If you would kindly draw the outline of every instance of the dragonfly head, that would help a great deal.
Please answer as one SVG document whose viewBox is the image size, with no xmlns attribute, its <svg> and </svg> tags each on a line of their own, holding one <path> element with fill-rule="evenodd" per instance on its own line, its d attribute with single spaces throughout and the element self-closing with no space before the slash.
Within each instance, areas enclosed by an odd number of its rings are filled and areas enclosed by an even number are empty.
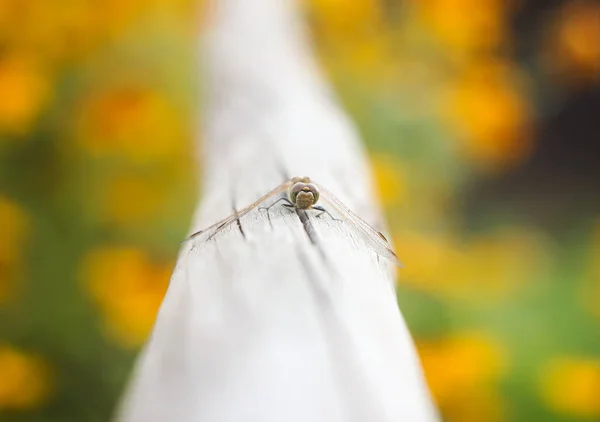
<svg viewBox="0 0 600 422">
<path fill-rule="evenodd" d="M 297 177 L 291 180 L 293 183 L 289 191 L 289 199 L 298 209 L 309 209 L 316 204 L 319 198 L 319 191 L 316 185 L 312 183 L 308 177 L 301 178 Z"/>
</svg>

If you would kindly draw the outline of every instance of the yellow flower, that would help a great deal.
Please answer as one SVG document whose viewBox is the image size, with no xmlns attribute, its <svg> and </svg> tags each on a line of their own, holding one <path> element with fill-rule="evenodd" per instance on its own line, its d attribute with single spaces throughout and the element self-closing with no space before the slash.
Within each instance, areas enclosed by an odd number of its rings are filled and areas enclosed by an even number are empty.
<svg viewBox="0 0 600 422">
<path fill-rule="evenodd" d="M 73 53 L 78 53 L 85 49 L 96 45 L 101 29 L 94 22 L 93 16 L 98 14 L 96 9 L 92 3 L 79 0 L 56 0 L 52 2 L 40 2 L 33 0 L 3 0 L 4 8 L 0 21 L 4 22 L 2 34 L 4 40 L 15 48 L 40 58 L 53 67 L 59 65 L 61 60 L 65 60 Z"/>
<path fill-rule="evenodd" d="M 21 134 L 29 129 L 34 119 L 39 113 L 48 97 L 49 91 L 49 84 L 45 76 L 37 64 L 30 59 L 14 55 L 0 56 L 0 132 L 4 131 Z"/>
<path fill-rule="evenodd" d="M 547 253 L 545 239 L 541 237 L 530 229 L 513 227 L 487 235 L 476 237 L 469 242 L 464 250 L 467 260 L 466 265 L 455 273 L 453 277 L 469 279 L 472 286 L 478 284 L 484 285 L 483 289 L 492 293 L 495 298 L 505 298 L 525 281 L 530 280 L 535 276 L 540 277 L 550 268 L 550 258 Z"/>
<path fill-rule="evenodd" d="M 150 261 L 149 257 L 141 250 L 132 248 L 100 248 L 89 253 L 84 261 L 82 274 L 85 287 L 102 312 L 105 326 L 110 336 L 125 347 L 135 347 L 141 345 L 145 340 L 153 325 L 158 308 L 166 291 L 172 268 L 170 264 L 156 264 Z"/>
<path fill-rule="evenodd" d="M 599 360 L 572 357 L 553 360 L 549 362 L 544 366 L 540 381 L 541 394 L 548 407 L 557 412 L 579 417 L 600 417 L 600 364 Z"/>
<path fill-rule="evenodd" d="M 39 357 L 19 351 L 7 345 L 0 344 L 0 389 L 0 410 L 18 410 L 34 408 L 45 402 L 49 396 L 51 392 L 50 372 L 47 364 Z"/>
<path fill-rule="evenodd" d="M 106 188 L 101 193 L 100 209 L 103 219 L 113 222 L 128 224 L 147 221 L 147 219 L 157 215 L 157 211 L 162 203 L 165 190 L 151 180 L 131 175 L 125 175 L 108 181 Z"/>
<path fill-rule="evenodd" d="M 393 64 L 396 58 L 391 47 L 392 43 L 391 30 L 384 19 L 380 0 L 355 0 L 350 2 L 342 0 L 306 0 L 310 20 L 313 24 L 313 32 L 318 41 L 317 46 L 326 51 L 322 58 L 326 68 L 333 67 L 344 70 L 344 74 L 357 73 L 357 80 L 368 78 L 371 84 L 386 81 L 395 76 Z"/>
<path fill-rule="evenodd" d="M 400 281 L 425 290 L 436 290 L 443 281 L 444 267 L 449 258 L 449 254 L 453 254 L 456 249 L 449 237 L 445 236 L 431 236 L 413 232 L 406 232 L 394 236 L 398 241 L 397 253 L 405 265 L 402 271 Z"/>
<path fill-rule="evenodd" d="M 497 389 L 490 387 L 478 387 L 471 390 L 464 390 L 456 395 L 456 398 L 446 403 L 441 409 L 445 422 L 499 422 L 507 420 L 511 420 L 507 415 L 507 405 L 506 401 L 501 395 Z"/>
<path fill-rule="evenodd" d="M 574 85 L 583 84 L 592 84 L 600 81 L 600 40 L 600 5 L 593 1 L 578 0 L 566 2 L 558 14 L 555 22 L 549 32 L 549 50 L 547 65 L 561 77 L 565 83 Z"/>
<path fill-rule="evenodd" d="M 528 155 L 532 149 L 530 132 L 531 128 L 531 109 L 525 98 L 517 91 L 518 79 L 517 74 L 507 63 L 493 62 L 479 62 L 469 67 L 457 81 L 444 101 L 443 111 L 449 123 L 456 131 L 460 141 L 458 150 L 464 156 L 478 166 L 485 169 L 496 170 L 511 166 L 518 163 Z"/>
<path fill-rule="evenodd" d="M 378 154 L 371 158 L 375 181 L 378 189 L 379 197 L 384 206 L 392 206 L 402 201 L 405 193 L 404 176 L 401 168 L 401 164 L 388 155 Z"/>
<path fill-rule="evenodd" d="M 141 20 L 148 20 L 153 12 L 156 21 L 160 19 L 163 24 L 167 16 L 172 30 L 179 30 L 182 25 L 190 27 L 194 16 L 192 7 L 197 3 L 191 0 L 104 0 L 98 2 L 83 0 L 58 0 L 48 1 L 26 0 L 1 0 L 0 5 L 0 40 L 3 46 L 7 46 L 40 58 L 52 67 L 59 67 L 63 64 L 77 59 L 110 41 L 114 41 Z M 165 30 L 161 26 L 158 31 Z"/>
<path fill-rule="evenodd" d="M 102 5 L 103 9 L 103 13 L 94 13 L 97 19 L 100 27 L 104 28 L 109 35 L 113 37 L 120 35 L 125 30 L 132 27 L 135 23 L 145 19 L 152 21 L 152 18 L 159 16 L 162 23 L 165 17 L 175 25 L 197 25 L 196 14 L 202 2 L 194 0 L 103 0 Z M 173 31 L 180 28 L 172 28 Z M 92 9 L 96 12 L 96 7 Z"/>
<path fill-rule="evenodd" d="M 428 383 L 432 393 L 442 412 L 452 421 L 491 421 L 500 420 L 503 412 L 501 400 L 494 388 L 495 384 L 506 369 L 505 356 L 499 344 L 484 334 L 472 332 L 473 333 L 458 333 L 442 339 L 433 341 L 417 341 L 417 345 Z"/>
<path fill-rule="evenodd" d="M 515 227 L 484 236 L 479 236 L 469 240 L 460 241 L 449 234 L 427 235 L 416 233 L 406 233 L 395 236 L 398 240 L 398 254 L 406 266 L 400 274 L 400 282 L 448 298 L 456 298 L 479 301 L 484 293 L 487 300 L 500 300 L 506 298 L 513 291 L 534 275 L 539 275 L 549 268 L 549 259 L 546 251 L 544 239 L 532 231 Z"/>
<path fill-rule="evenodd" d="M 183 140 L 185 137 L 182 120 L 173 106 L 157 93 L 147 89 L 130 86 L 122 86 L 98 93 L 87 99 L 83 106 L 82 114 L 78 126 L 78 137 L 80 144 L 93 154 L 98 156 L 113 155 L 121 155 L 139 161 L 145 161 L 167 156 L 180 152 L 184 144 Z"/>
<path fill-rule="evenodd" d="M 506 20 L 508 2 L 504 0 L 414 0 L 417 6 L 423 21 L 446 48 L 451 48 L 450 53 L 469 53 L 484 49 L 489 49 L 499 46 L 505 39 L 507 35 Z"/>
<path fill-rule="evenodd" d="M 382 22 L 382 16 L 380 2 L 377 0 L 357 0 L 350 2 L 342 0 L 306 0 L 309 11 L 316 27 L 316 31 L 322 33 L 328 37 L 334 39 L 342 39 L 348 41 L 352 41 L 363 37 L 367 34 L 377 31 L 379 26 Z"/>
<path fill-rule="evenodd" d="M 3 233 L 0 237 L 0 303 L 6 300 L 11 294 L 14 288 L 13 283 L 17 267 L 20 262 L 23 249 L 23 245 L 29 228 L 27 217 L 17 204 L 0 195 L 0 233 Z"/>
</svg>

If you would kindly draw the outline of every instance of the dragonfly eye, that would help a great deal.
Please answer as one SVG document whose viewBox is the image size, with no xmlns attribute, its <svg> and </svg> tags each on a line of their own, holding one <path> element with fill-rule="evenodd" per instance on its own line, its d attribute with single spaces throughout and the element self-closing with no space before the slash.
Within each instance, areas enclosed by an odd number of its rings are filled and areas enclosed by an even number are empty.
<svg viewBox="0 0 600 422">
<path fill-rule="evenodd" d="M 319 197 L 319 191 L 316 185 L 312 184 L 313 183 L 309 183 L 305 185 L 313 194 L 314 199 L 314 203 L 315 205 L 318 201 Z"/>
<path fill-rule="evenodd" d="M 290 201 L 294 204 L 296 204 L 296 199 L 299 192 L 303 191 L 303 189 L 307 186 L 306 184 L 301 182 L 296 182 L 290 189 L 289 197 Z"/>
</svg>

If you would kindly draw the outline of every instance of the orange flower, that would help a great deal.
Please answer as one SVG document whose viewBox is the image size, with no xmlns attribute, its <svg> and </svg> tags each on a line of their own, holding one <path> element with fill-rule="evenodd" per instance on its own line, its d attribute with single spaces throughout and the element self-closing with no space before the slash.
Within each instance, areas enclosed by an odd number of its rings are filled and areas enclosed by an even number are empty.
<svg viewBox="0 0 600 422">
<path fill-rule="evenodd" d="M 507 5 L 511 3 L 504 0 L 414 0 L 425 24 L 429 27 L 444 46 L 451 49 L 450 54 L 468 54 L 475 51 L 497 47 L 504 41 L 507 35 L 506 25 Z"/>
<path fill-rule="evenodd" d="M 459 137 L 459 152 L 481 168 L 496 170 L 516 164 L 528 155 L 532 149 L 530 133 L 531 129 L 531 110 L 525 98 L 517 91 L 518 79 L 517 74 L 507 63 L 493 62 L 482 62 L 471 65 L 455 84 L 446 98 L 443 110 L 449 123 L 456 130 Z"/>
<path fill-rule="evenodd" d="M 551 28 L 549 40 L 549 53 L 547 57 L 547 66 L 553 71 L 557 72 L 559 77 L 568 85 L 591 84 L 600 81 L 600 5 L 594 1 L 579 0 L 565 3 Z"/>
<path fill-rule="evenodd" d="M 14 55 L 0 56 L 0 91 L 1 95 L 0 108 L 0 131 L 15 132 L 21 134 L 29 129 L 34 119 L 40 112 L 48 97 L 50 87 L 46 77 L 35 62 L 27 58 Z"/>
<path fill-rule="evenodd" d="M 145 340 L 153 325 L 158 308 L 166 291 L 172 267 L 167 264 L 153 264 L 142 250 L 131 248 L 100 248 L 89 253 L 84 261 L 82 274 L 85 287 L 99 307 L 102 312 L 105 326 L 110 336 L 125 347 L 135 347 L 141 345 Z"/>
<path fill-rule="evenodd" d="M 167 156 L 180 151 L 183 144 L 184 133 L 181 121 L 173 106 L 157 93 L 147 89 L 130 86 L 122 86 L 98 93 L 90 98 L 84 105 L 78 128 L 78 137 L 81 145 L 87 148 L 92 154 L 100 156 L 120 154 L 126 157 L 139 161 L 145 161 Z"/>
<path fill-rule="evenodd" d="M 7 345 L 0 345 L 0 389 L 0 410 L 6 409 L 15 410 L 30 409 L 38 406 L 47 400 L 51 392 L 50 372 L 47 364 L 39 357 L 19 351 Z"/>
<path fill-rule="evenodd" d="M 541 394 L 547 405 L 555 411 L 579 417 L 600 417 L 600 371 L 600 360 L 571 357 L 550 361 L 544 366 L 540 381 Z"/>
<path fill-rule="evenodd" d="M 431 391 L 442 411 L 450 420 L 463 421 L 495 421 L 500 419 L 503 413 L 501 400 L 493 387 L 506 367 L 504 354 L 497 342 L 480 333 L 459 333 L 440 340 L 423 342 L 417 341 L 417 345 L 428 383 Z"/>
</svg>

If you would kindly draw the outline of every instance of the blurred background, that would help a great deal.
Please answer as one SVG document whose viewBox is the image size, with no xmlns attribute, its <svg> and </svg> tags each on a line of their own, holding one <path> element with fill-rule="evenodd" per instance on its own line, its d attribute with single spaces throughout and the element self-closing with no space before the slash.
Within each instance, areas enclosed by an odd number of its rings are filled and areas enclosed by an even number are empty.
<svg viewBox="0 0 600 422">
<path fill-rule="evenodd" d="M 600 412 L 600 2 L 580 0 L 305 0 L 303 4 L 320 62 L 365 139 L 398 253 L 406 266 L 398 277 L 398 299 L 417 344 L 433 394 L 447 422 L 557 421 L 599 421 Z M 0 421 L 108 421 L 138 351 L 150 329 L 168 282 L 181 239 L 185 238 L 200 181 L 192 153 L 202 81 L 198 77 L 196 53 L 203 5 L 194 0 L 0 0 Z"/>
</svg>

